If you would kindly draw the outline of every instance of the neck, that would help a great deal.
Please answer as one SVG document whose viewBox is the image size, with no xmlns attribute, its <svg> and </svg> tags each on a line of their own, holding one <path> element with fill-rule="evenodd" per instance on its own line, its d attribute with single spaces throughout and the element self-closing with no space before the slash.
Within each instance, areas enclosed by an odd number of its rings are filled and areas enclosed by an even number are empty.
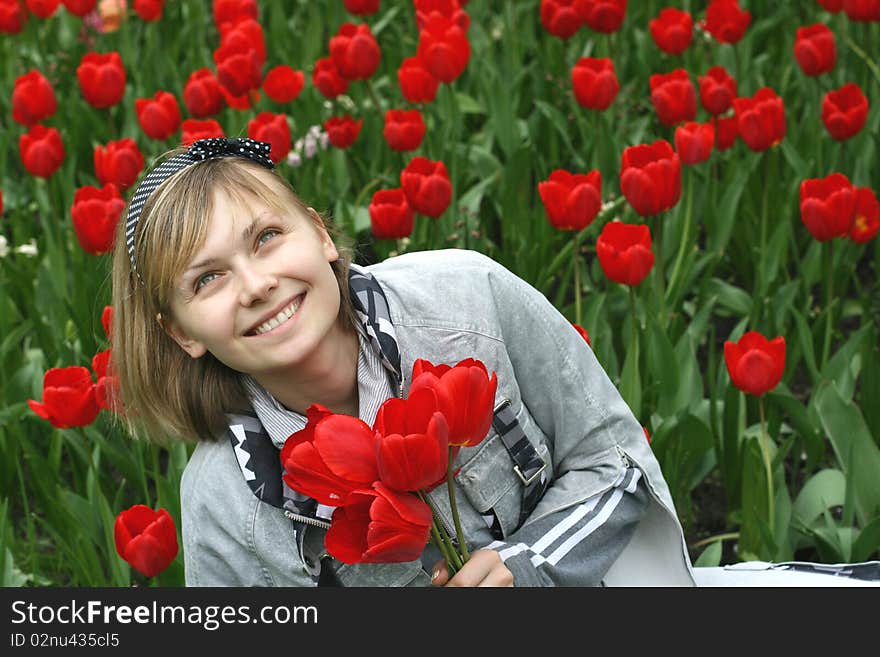
<svg viewBox="0 0 880 657">
<path fill-rule="evenodd" d="M 293 372 L 287 371 L 255 378 L 268 392 L 287 408 L 303 415 L 311 404 L 317 403 L 327 407 L 330 411 L 357 417 L 359 413 L 358 399 L 357 370 L 359 350 L 359 340 L 356 330 L 335 324 L 334 335 L 328 337 L 314 355 L 306 362 L 300 363 Z"/>
</svg>

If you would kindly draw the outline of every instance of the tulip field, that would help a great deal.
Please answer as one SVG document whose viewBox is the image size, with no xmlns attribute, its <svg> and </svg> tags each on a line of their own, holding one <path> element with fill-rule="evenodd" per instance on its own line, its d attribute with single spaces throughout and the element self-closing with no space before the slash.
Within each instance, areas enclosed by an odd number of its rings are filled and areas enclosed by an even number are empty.
<svg viewBox="0 0 880 657">
<path fill-rule="evenodd" d="M 539 289 L 584 337 L 642 425 L 669 484 L 694 563 L 713 566 L 746 560 L 854 562 L 880 558 L 880 7 L 880 0 L 134 0 L 0 0 L 0 577 L 4 586 L 183 586 L 179 484 L 192 444 L 130 439 L 110 402 L 110 255 L 116 226 L 137 180 L 165 151 L 206 136 L 249 137 L 271 143 L 271 158 L 299 195 L 347 235 L 361 265 L 411 251 L 456 248 L 482 251 Z"/>
</svg>

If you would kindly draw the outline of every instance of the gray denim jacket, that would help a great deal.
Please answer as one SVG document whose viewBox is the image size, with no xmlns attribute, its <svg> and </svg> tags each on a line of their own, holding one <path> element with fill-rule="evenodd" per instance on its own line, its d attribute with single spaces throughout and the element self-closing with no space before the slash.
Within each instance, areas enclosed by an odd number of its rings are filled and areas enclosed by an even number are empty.
<svg viewBox="0 0 880 657">
<path fill-rule="evenodd" d="M 648 508 L 623 552 L 618 556 L 602 580 L 605 585 L 693 586 L 693 575 L 684 539 L 666 483 L 641 427 L 581 337 L 541 293 L 486 256 L 472 251 L 443 250 L 406 254 L 366 268 L 379 282 L 385 292 L 400 351 L 402 371 L 408 375 L 416 358 L 451 364 L 468 357 L 480 358 L 498 377 L 496 400 L 509 399 L 522 429 L 552 471 L 552 481 L 525 525 L 579 504 L 612 488 L 631 464 L 641 471 L 649 496 Z M 292 525 L 282 510 L 259 501 L 245 482 L 228 439 L 198 444 L 181 480 L 182 530 L 187 585 L 196 586 L 315 586 L 308 568 L 300 557 Z M 457 462 L 463 530 L 470 543 L 481 547 L 493 541 L 482 515 L 491 510 L 505 531 L 518 525 L 522 485 L 493 429 L 480 445 L 460 450 Z M 419 561 L 398 564 L 343 565 L 336 574 L 345 585 L 376 586 L 428 585 L 430 581 Z M 441 486 L 430 495 L 443 514 L 446 497 Z"/>
</svg>

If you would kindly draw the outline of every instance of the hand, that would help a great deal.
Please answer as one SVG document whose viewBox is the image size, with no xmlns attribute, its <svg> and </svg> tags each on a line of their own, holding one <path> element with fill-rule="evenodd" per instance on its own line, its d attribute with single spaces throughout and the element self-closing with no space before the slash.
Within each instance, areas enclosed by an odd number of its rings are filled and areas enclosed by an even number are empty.
<svg viewBox="0 0 880 657">
<path fill-rule="evenodd" d="M 469 560 L 455 576 L 450 579 L 444 559 L 436 562 L 433 569 L 432 586 L 467 587 L 513 587 L 513 575 L 503 562 L 497 552 L 493 550 L 481 549 L 472 553 Z"/>
</svg>

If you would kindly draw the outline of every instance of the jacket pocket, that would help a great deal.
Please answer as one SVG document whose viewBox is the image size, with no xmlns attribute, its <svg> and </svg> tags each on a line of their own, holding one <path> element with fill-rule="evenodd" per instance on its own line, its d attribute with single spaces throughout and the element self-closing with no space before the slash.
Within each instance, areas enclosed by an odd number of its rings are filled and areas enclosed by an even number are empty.
<svg viewBox="0 0 880 657">
<path fill-rule="evenodd" d="M 493 428 L 472 458 L 460 468 L 457 479 L 469 502 L 477 512 L 490 520 L 497 520 L 502 536 L 506 537 L 519 528 L 523 505 L 524 482 L 515 468 L 515 463 L 497 432 Z M 534 422 L 522 405 L 516 415 L 517 422 L 545 464 L 544 476 L 552 477 L 552 461 L 547 439 Z"/>
</svg>

